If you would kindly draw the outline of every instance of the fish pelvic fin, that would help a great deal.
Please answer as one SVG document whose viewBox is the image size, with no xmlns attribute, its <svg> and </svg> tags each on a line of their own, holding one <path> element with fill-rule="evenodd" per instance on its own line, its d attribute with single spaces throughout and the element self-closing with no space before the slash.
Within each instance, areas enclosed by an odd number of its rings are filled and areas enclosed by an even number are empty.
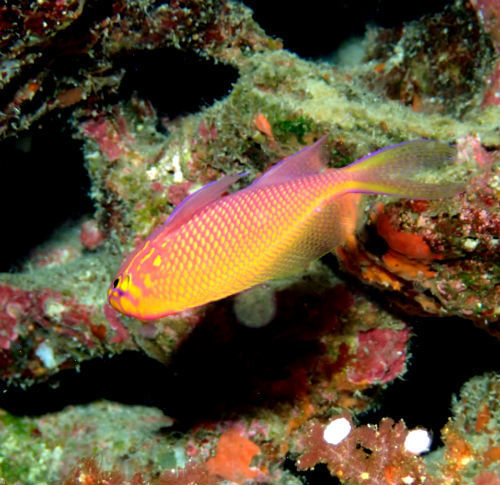
<svg viewBox="0 0 500 485">
<path fill-rule="evenodd" d="M 453 163 L 456 158 L 456 149 L 449 145 L 438 141 L 421 139 L 406 142 L 376 151 L 340 170 L 353 182 L 350 192 L 373 193 L 416 199 L 435 199 L 451 197 L 465 191 L 465 183 L 429 183 L 412 180 L 413 176 L 430 169 L 439 170 Z"/>
</svg>

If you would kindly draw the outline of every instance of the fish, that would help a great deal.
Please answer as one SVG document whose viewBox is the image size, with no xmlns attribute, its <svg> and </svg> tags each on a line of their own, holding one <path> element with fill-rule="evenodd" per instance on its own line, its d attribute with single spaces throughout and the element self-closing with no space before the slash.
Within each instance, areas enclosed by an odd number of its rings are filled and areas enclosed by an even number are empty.
<svg viewBox="0 0 500 485">
<path fill-rule="evenodd" d="M 246 187 L 229 194 L 227 189 L 247 174 L 230 174 L 201 188 L 183 200 L 164 223 L 127 257 L 109 287 L 108 300 L 111 306 L 123 314 L 145 321 L 160 318 L 222 299 L 269 280 L 287 276 L 305 269 L 313 261 L 342 245 L 356 229 L 356 211 L 352 210 L 353 197 L 359 194 L 381 194 L 414 199 L 436 199 L 450 197 L 464 191 L 465 185 L 460 183 L 427 183 L 419 181 L 417 175 L 427 170 L 440 169 L 456 160 L 456 149 L 452 146 L 435 140 L 417 139 L 380 149 L 342 168 L 328 168 L 329 156 L 326 135 L 314 143 L 278 163 Z"/>
</svg>

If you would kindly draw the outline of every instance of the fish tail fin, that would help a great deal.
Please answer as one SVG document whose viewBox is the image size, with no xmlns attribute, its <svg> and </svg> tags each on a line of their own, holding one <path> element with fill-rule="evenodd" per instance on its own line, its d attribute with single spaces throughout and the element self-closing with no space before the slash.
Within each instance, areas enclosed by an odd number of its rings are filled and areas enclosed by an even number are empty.
<svg viewBox="0 0 500 485">
<path fill-rule="evenodd" d="M 375 193 L 415 199 L 433 199 L 451 197 L 465 190 L 465 184 L 457 183 L 429 183 L 412 180 L 411 177 L 430 169 L 439 170 L 453 163 L 456 157 L 456 149 L 449 145 L 437 141 L 420 139 L 402 143 L 379 150 L 341 169 L 353 182 L 352 192 Z"/>
</svg>

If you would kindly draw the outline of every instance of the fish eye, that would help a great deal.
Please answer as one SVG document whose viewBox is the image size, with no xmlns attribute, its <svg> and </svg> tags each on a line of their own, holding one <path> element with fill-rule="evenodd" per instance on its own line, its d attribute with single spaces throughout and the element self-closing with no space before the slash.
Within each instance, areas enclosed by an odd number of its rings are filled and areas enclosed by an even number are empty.
<svg viewBox="0 0 500 485">
<path fill-rule="evenodd" d="M 116 289 L 120 283 L 120 279 L 119 277 L 115 279 L 113 283 L 113 288 Z"/>
</svg>

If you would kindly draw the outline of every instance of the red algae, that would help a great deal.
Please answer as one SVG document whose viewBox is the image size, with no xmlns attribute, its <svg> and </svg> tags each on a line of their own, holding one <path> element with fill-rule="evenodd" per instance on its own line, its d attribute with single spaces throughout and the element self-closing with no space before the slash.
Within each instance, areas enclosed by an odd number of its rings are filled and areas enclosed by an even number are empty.
<svg viewBox="0 0 500 485">
<path fill-rule="evenodd" d="M 80 231 L 80 240 L 85 248 L 92 251 L 96 249 L 101 246 L 105 239 L 105 234 L 99 229 L 97 220 L 89 220 L 82 223 Z"/>
<path fill-rule="evenodd" d="M 179 205 L 189 194 L 189 189 L 192 185 L 192 182 L 186 181 L 179 183 L 170 185 L 167 190 L 167 198 L 169 202 L 174 206 Z"/>
<path fill-rule="evenodd" d="M 353 362 L 347 367 L 348 379 L 351 381 L 360 384 L 368 384 L 378 381 L 385 383 L 393 380 L 404 372 L 406 357 L 406 348 L 410 330 L 406 328 L 398 331 L 388 329 L 374 329 L 364 332 L 360 332 L 358 336 L 358 347 Z"/>
<path fill-rule="evenodd" d="M 151 485 L 191 485 L 195 484 L 206 485 L 216 485 L 220 482 L 212 474 L 211 476 L 204 463 L 189 462 L 184 469 L 176 471 L 168 471 L 162 474 L 158 479 L 153 481 Z"/>
<path fill-rule="evenodd" d="M 257 469 L 249 467 L 254 456 L 258 454 L 260 450 L 258 446 L 248 439 L 241 435 L 237 429 L 230 429 L 222 434 L 217 445 L 215 457 L 209 458 L 206 463 L 207 469 L 211 475 L 217 475 L 223 478 L 237 483 L 241 483 L 248 479 L 256 478 L 261 472 Z"/>
<path fill-rule="evenodd" d="M 298 468 L 302 470 L 310 468 L 319 463 L 325 463 L 332 475 L 348 482 L 361 479 L 366 485 L 394 485 L 407 482 L 414 484 L 439 484 L 427 473 L 425 465 L 421 458 L 405 451 L 404 444 L 408 431 L 402 421 L 395 423 L 392 419 L 385 418 L 376 426 L 364 426 L 354 427 L 351 420 L 351 431 L 339 444 L 330 444 L 324 438 L 325 427 L 316 420 L 312 420 L 304 429 L 304 436 L 300 446 L 304 450 L 297 461 Z"/>
<path fill-rule="evenodd" d="M 475 478 L 474 485 L 500 485 L 500 474 L 496 473 L 492 471 L 483 471 Z"/>
<path fill-rule="evenodd" d="M 113 309 L 109 304 L 105 303 L 102 309 L 105 317 L 111 327 L 115 331 L 115 335 L 110 339 L 110 342 L 115 343 L 122 343 L 130 340 L 130 336 L 126 328 L 121 321 L 120 314 Z"/>
<path fill-rule="evenodd" d="M 391 223 L 390 216 L 384 212 L 380 212 L 377 217 L 376 224 L 378 234 L 385 240 L 392 249 L 410 258 L 426 260 L 436 259 L 440 259 L 443 257 L 438 254 L 434 254 L 427 243 L 422 238 L 422 237 L 416 234 L 396 230 Z"/>
<path fill-rule="evenodd" d="M 126 149 L 120 143 L 122 138 L 116 127 L 111 124 L 107 119 L 93 119 L 82 124 L 81 128 L 83 133 L 87 136 L 92 138 L 97 142 L 102 153 L 105 154 L 109 161 L 114 161 L 120 158 L 124 154 Z"/>
<path fill-rule="evenodd" d="M 135 480 L 131 481 L 125 480 L 124 476 L 117 471 L 104 471 L 100 469 L 95 460 L 88 458 L 86 459 L 82 459 L 80 464 L 71 471 L 62 484 L 65 485 L 143 485 L 144 482 L 137 477 Z"/>
<path fill-rule="evenodd" d="M 94 306 L 82 304 L 74 297 L 65 296 L 60 292 L 51 289 L 29 290 L 7 285 L 0 285 L 0 347 L 4 352 L 5 363 L 0 363 L 0 374 L 3 379 L 16 379 L 22 374 L 26 377 L 40 377 L 58 371 L 60 366 L 66 366 L 68 356 L 65 349 L 70 341 L 72 350 L 77 348 L 81 356 L 102 354 L 104 350 L 103 345 L 108 342 L 131 348 L 134 346 L 123 326 L 113 325 L 117 322 L 110 323 Z M 18 351 L 20 344 L 30 342 L 30 352 L 25 354 Z"/>
</svg>

